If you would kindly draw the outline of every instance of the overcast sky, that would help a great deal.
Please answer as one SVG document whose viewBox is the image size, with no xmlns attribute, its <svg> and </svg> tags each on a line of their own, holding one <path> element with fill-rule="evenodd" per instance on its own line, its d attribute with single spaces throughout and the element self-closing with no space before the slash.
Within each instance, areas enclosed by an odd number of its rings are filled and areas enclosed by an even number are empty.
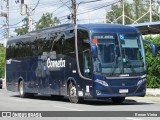
<svg viewBox="0 0 160 120">
<path fill-rule="evenodd" d="M 53 13 L 54 18 L 55 17 L 57 17 L 60 19 L 61 23 L 68 23 L 71 21 L 67 20 L 66 15 L 68 15 L 71 13 L 71 9 L 69 9 L 71 6 L 71 0 L 44 0 L 40 0 L 39 4 L 38 5 L 33 13 L 33 23 L 37 22 L 41 17 L 43 14 L 44 13 L 48 12 Z M 106 10 L 109 10 L 109 7 L 104 7 L 106 5 L 114 2 L 118 0 L 102 0 L 102 1 L 90 3 L 80 4 L 77 10 L 77 15 L 78 22 L 76 23 L 101 23 L 105 21 L 105 16 Z M 21 26 L 22 24 L 21 20 L 26 17 L 26 15 L 22 16 L 20 13 L 20 3 L 15 4 L 17 3 L 14 2 L 18 0 L 10 0 L 9 25 L 10 23 L 10 34 L 11 36 L 15 36 L 15 33 L 13 32 L 15 28 Z M 1 28 L 4 23 L 5 23 L 5 19 L 4 17 L 0 17 L 0 39 L 3 38 L 4 33 L 5 31 L 5 27 Z M 0 0 L 0 11 L 6 11 L 6 7 L 5 6 L 6 4 L 7 3 L 2 0 Z M 31 2 L 32 9 L 35 8 L 36 4 L 37 4 L 38 0 L 31 0 Z M 81 2 L 92 1 L 90 0 L 77 0 L 77 4 Z M 93 9 L 98 7 L 102 7 L 104 8 L 102 8 L 98 10 L 92 11 Z M 29 4 L 29 2 L 30 0 L 24 0 L 25 2 L 25 4 Z M 64 2 L 65 3 L 67 4 L 63 6 L 62 6 Z M 18 24 L 16 23 L 21 22 Z M 63 3 L 61 2 L 62 1 L 63 1 Z M 89 11 L 91 12 L 88 12 Z"/>
</svg>

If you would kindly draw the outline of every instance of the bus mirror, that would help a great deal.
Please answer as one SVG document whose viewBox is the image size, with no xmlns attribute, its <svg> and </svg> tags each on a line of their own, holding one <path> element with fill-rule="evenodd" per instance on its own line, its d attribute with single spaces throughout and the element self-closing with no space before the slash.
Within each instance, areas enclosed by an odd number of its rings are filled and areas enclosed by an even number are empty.
<svg viewBox="0 0 160 120">
<path fill-rule="evenodd" d="M 97 56 L 98 58 L 97 49 L 97 45 L 90 42 L 90 40 L 88 40 L 84 39 L 83 42 L 86 43 L 90 44 L 91 46 L 91 51 L 92 57 L 96 58 Z"/>
<path fill-rule="evenodd" d="M 150 44 L 152 51 L 152 56 L 155 57 L 156 57 L 158 52 L 158 48 L 157 45 L 147 40 L 142 40 L 145 42 L 143 43 Z"/>
<path fill-rule="evenodd" d="M 94 57 L 94 58 L 98 57 L 97 50 L 97 45 L 95 44 L 91 44 L 91 49 L 92 57 Z"/>
</svg>

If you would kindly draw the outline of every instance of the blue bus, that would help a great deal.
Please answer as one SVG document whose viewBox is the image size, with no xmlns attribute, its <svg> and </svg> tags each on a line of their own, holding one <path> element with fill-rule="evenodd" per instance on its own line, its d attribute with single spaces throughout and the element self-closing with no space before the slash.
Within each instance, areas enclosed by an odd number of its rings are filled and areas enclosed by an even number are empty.
<svg viewBox="0 0 160 120">
<path fill-rule="evenodd" d="M 145 56 L 144 43 L 148 43 L 151 44 L 153 56 L 157 55 L 157 49 L 156 45 L 147 41 L 143 41 L 140 31 L 136 28 L 122 25 L 110 24 L 66 24 L 31 32 L 21 36 L 13 38 L 7 41 L 6 54 L 6 86 L 9 91 L 19 92 L 20 97 L 26 97 L 38 94 L 57 96 L 64 96 L 69 98 L 70 102 L 75 103 L 79 102 L 87 98 L 94 99 L 104 99 L 109 98 L 115 103 L 122 103 L 125 99 L 125 97 L 132 96 L 145 96 L 146 90 L 146 60 Z"/>
</svg>

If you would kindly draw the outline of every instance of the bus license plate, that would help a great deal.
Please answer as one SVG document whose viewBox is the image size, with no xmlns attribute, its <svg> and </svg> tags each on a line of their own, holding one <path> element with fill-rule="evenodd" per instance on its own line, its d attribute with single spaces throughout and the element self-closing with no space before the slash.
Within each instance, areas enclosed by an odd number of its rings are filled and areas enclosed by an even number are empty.
<svg viewBox="0 0 160 120">
<path fill-rule="evenodd" d="M 119 93 L 128 93 L 128 89 L 119 89 Z"/>
</svg>

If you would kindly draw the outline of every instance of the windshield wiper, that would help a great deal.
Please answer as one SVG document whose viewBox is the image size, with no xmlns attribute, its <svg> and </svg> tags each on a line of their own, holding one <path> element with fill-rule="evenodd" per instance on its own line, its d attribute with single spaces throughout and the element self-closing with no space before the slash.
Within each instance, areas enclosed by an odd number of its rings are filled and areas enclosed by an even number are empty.
<svg viewBox="0 0 160 120">
<path fill-rule="evenodd" d="M 117 58 L 119 57 L 115 56 L 114 61 L 112 65 L 112 70 L 111 68 L 110 76 L 113 76 L 114 72 L 115 72 L 117 63 Z"/>
</svg>

